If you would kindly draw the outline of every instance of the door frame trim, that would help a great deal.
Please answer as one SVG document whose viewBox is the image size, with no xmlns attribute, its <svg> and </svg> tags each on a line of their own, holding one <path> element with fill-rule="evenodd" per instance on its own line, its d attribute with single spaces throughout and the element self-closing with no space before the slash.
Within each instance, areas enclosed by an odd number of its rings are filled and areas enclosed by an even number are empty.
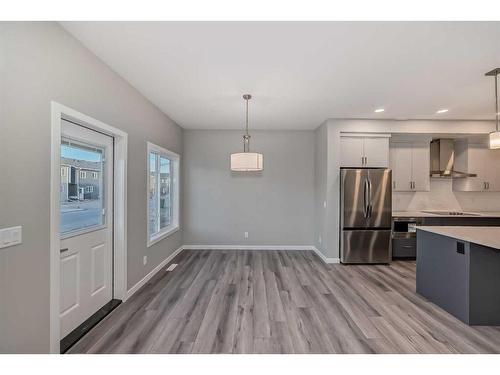
<svg viewBox="0 0 500 375">
<path fill-rule="evenodd" d="M 125 301 L 127 297 L 127 168 L 128 134 L 118 129 L 56 102 L 51 100 L 51 146 L 50 153 L 51 157 L 50 186 L 50 321 L 50 353 L 60 353 L 60 321 L 59 317 L 60 297 L 60 267 L 59 263 L 60 243 L 59 227 L 60 223 L 60 211 L 59 207 L 60 193 L 60 156 L 61 134 L 61 119 L 68 119 L 92 129 L 108 135 L 114 137 L 114 167 L 113 192 L 114 196 L 113 225 L 113 298 Z"/>
</svg>

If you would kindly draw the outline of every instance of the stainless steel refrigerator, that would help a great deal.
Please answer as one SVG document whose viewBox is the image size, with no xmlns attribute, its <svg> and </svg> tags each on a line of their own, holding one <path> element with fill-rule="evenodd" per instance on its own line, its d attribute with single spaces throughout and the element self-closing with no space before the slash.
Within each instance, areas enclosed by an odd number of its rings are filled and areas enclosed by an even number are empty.
<svg viewBox="0 0 500 375">
<path fill-rule="evenodd" d="M 341 168 L 340 210 L 341 214 L 340 223 L 341 234 L 340 240 L 341 263 L 389 263 L 392 257 L 391 236 L 392 196 L 392 170 L 383 168 Z"/>
</svg>

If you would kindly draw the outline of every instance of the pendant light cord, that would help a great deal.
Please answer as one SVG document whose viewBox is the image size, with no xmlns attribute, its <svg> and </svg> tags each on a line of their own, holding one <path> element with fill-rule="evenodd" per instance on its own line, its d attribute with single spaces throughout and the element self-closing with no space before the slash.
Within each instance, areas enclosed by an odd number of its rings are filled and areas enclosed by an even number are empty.
<svg viewBox="0 0 500 375">
<path fill-rule="evenodd" d="M 499 129 L 499 119 L 498 100 L 498 72 L 495 76 L 495 99 L 496 117 L 496 130 L 498 133 Z"/>
<path fill-rule="evenodd" d="M 250 150 L 250 137 L 248 129 L 248 111 L 249 99 L 251 99 L 251 95 L 250 94 L 246 94 L 242 96 L 246 102 L 246 108 L 245 127 L 245 133 L 243 137 L 243 140 L 244 152 L 249 152 Z"/>
<path fill-rule="evenodd" d="M 249 135 L 248 128 L 248 103 L 249 99 L 248 98 L 244 100 L 246 100 L 246 129 L 245 127 L 246 131 L 246 135 Z"/>
</svg>

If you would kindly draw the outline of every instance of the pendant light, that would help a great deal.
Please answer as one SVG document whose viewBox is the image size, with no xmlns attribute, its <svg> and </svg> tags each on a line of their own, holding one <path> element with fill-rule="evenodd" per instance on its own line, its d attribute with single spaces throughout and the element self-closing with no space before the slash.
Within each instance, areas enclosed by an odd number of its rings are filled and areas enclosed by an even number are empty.
<svg viewBox="0 0 500 375">
<path fill-rule="evenodd" d="M 250 152 L 250 136 L 248 130 L 248 103 L 251 98 L 251 94 L 246 94 L 242 96 L 246 103 L 246 118 L 245 133 L 243 136 L 243 153 L 235 153 L 231 154 L 231 158 L 230 162 L 232 171 L 248 172 L 249 171 L 259 171 L 263 170 L 263 155 L 259 153 Z"/>
<path fill-rule="evenodd" d="M 495 76 L 495 102 L 496 124 L 496 131 L 489 133 L 489 149 L 500 149 L 500 139 L 499 120 L 498 97 L 498 76 L 500 73 L 500 68 L 497 68 L 485 74 L 487 76 Z"/>
</svg>

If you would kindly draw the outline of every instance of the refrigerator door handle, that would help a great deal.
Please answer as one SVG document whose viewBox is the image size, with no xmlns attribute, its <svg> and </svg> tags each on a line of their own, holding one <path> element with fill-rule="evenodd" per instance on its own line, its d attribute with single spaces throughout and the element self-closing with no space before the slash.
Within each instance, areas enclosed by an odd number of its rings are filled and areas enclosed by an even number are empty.
<svg viewBox="0 0 500 375">
<path fill-rule="evenodd" d="M 368 207 L 369 197 L 367 196 L 368 194 L 368 181 L 366 178 L 364 182 L 363 201 L 363 207 L 364 217 L 367 218 L 368 218 Z"/>
<path fill-rule="evenodd" d="M 368 217 L 369 219 L 372 215 L 372 184 L 371 180 L 368 180 L 368 204 L 367 211 Z"/>
</svg>

